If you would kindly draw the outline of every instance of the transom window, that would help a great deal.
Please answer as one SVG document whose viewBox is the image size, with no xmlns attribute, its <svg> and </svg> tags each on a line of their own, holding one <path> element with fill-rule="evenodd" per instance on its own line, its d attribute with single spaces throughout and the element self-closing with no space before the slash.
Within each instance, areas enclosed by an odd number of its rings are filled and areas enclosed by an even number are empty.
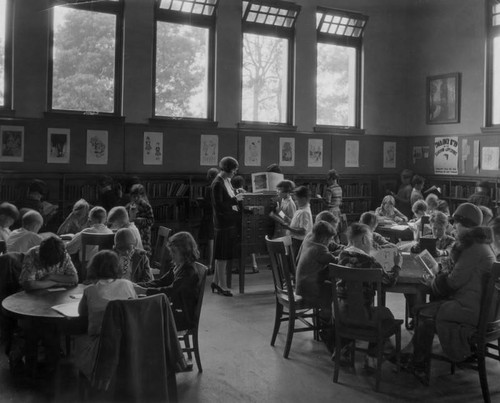
<svg viewBox="0 0 500 403">
<path fill-rule="evenodd" d="M 11 21 L 13 19 L 8 17 L 11 16 L 11 2 L 8 0 L 0 0 L 0 108 L 10 108 L 11 104 L 11 27 Z"/>
<path fill-rule="evenodd" d="M 500 125 L 500 0 L 491 0 L 488 4 L 490 20 L 488 26 L 488 63 L 487 86 L 487 102 L 486 125 L 489 126 L 495 126 Z"/>
<path fill-rule="evenodd" d="M 241 120 L 247 122 L 254 122 L 292 124 L 293 74 L 293 50 L 294 28 L 295 22 L 301 8 L 293 3 L 278 1 L 252 0 L 243 2 L 243 46 L 242 69 L 242 103 Z"/>
<path fill-rule="evenodd" d="M 368 18 L 360 14 L 339 10 L 317 8 L 317 68 L 316 99 L 317 113 L 316 124 L 322 126 L 333 126 L 349 128 L 360 128 L 360 98 L 362 34 Z"/>
<path fill-rule="evenodd" d="M 156 12 L 156 49 L 154 111 L 155 116 L 171 118 L 204 119 L 213 120 L 214 76 L 213 70 L 214 58 L 214 31 L 217 0 L 162 0 Z"/>
<path fill-rule="evenodd" d="M 51 40 L 51 69 L 49 93 L 49 110 L 80 112 L 91 114 L 119 114 L 121 98 L 121 48 L 122 26 L 122 2 L 118 0 L 103 0 L 88 2 L 67 1 L 64 5 L 53 6 L 53 20 Z"/>
</svg>

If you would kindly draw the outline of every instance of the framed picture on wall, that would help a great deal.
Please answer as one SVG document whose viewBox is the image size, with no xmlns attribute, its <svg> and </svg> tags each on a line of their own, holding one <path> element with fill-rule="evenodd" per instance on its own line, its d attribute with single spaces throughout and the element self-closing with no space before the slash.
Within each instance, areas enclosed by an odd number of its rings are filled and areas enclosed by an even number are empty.
<svg viewBox="0 0 500 403">
<path fill-rule="evenodd" d="M 427 99 L 426 120 L 427 124 L 437 124 L 460 123 L 461 74 L 459 72 L 427 77 Z"/>
<path fill-rule="evenodd" d="M 108 164 L 108 132 L 101 130 L 87 130 L 87 148 L 86 161 L 87 165 L 95 164 L 104 165 Z"/>
<path fill-rule="evenodd" d="M 47 131 L 47 163 L 69 163 L 70 159 L 70 130 L 62 128 L 49 128 Z"/>
<path fill-rule="evenodd" d="M 0 157 L 0 161 L 5 162 L 23 162 L 24 158 L 24 127 L 20 126 L 0 126 L 0 138 L 1 144 Z"/>
<path fill-rule="evenodd" d="M 143 145 L 143 165 L 163 165 L 163 132 L 144 132 Z"/>
<path fill-rule="evenodd" d="M 279 166 L 295 166 L 295 138 L 279 138 Z"/>
</svg>

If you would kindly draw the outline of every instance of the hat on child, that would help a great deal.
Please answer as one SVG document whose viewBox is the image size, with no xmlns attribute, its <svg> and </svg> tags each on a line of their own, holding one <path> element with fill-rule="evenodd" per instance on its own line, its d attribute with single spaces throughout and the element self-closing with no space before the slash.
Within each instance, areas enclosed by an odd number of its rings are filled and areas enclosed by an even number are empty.
<svg viewBox="0 0 500 403">
<path fill-rule="evenodd" d="M 480 226 L 483 219 L 483 215 L 480 209 L 475 205 L 471 203 L 464 203 L 459 205 L 455 211 L 453 215 L 453 220 L 460 223 L 466 227 L 473 227 Z"/>
</svg>

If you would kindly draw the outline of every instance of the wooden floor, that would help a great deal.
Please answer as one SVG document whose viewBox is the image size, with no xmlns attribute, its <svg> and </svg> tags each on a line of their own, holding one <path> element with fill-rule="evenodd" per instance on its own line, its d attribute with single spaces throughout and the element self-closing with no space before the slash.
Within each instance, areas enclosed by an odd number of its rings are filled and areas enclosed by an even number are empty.
<svg viewBox="0 0 500 403">
<path fill-rule="evenodd" d="M 313 340 L 310 332 L 295 334 L 289 359 L 282 357 L 286 328 L 283 324 L 274 348 L 269 345 L 274 317 L 274 301 L 271 272 L 262 264 L 260 273 L 246 275 L 248 286 L 244 295 L 235 294 L 233 298 L 223 297 L 210 292 L 210 276 L 208 280 L 201 320 L 201 356 L 204 372 L 200 375 L 194 366 L 194 372 L 179 374 L 177 379 L 180 402 L 310 402 L 329 401 L 354 403 L 363 402 L 419 401 L 424 402 L 482 402 L 482 398 L 478 375 L 475 371 L 457 369 L 455 375 L 450 374 L 448 364 L 433 361 L 431 385 L 426 388 L 408 372 L 395 373 L 392 363 L 384 363 L 380 393 L 374 393 L 374 376 L 363 370 L 363 353 L 357 353 L 356 374 L 342 367 L 338 385 L 332 382 L 333 364 L 324 344 Z M 32 385 L 12 382 L 6 358 L 3 354 L 0 358 L 0 403 L 71 402 L 77 401 L 76 372 L 71 361 L 64 361 L 62 365 L 62 378 L 57 383 L 37 382 Z M 500 364 L 489 359 L 488 372 L 492 401 L 500 402 Z M 404 299 L 402 295 L 389 294 L 387 303 L 397 317 L 403 318 Z M 403 331 L 403 346 L 407 343 L 412 334 Z M 235 275 L 233 289 L 237 289 L 237 280 Z"/>
</svg>

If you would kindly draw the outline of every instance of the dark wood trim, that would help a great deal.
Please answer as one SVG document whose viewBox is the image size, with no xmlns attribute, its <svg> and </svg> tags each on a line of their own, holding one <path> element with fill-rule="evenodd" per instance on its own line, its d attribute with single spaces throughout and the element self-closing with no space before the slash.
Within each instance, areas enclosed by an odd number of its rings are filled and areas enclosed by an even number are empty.
<svg viewBox="0 0 500 403">
<path fill-rule="evenodd" d="M 275 131 L 276 132 L 296 132 L 298 127 L 288 124 L 274 123 L 254 122 L 250 122 L 244 121 L 237 124 L 239 130 L 262 131 L 271 132 Z"/>
<path fill-rule="evenodd" d="M 356 127 L 333 126 L 324 125 L 317 125 L 313 128 L 315 133 L 336 134 L 347 134 L 364 135 L 366 130 Z"/>
<path fill-rule="evenodd" d="M 489 134 L 500 135 L 500 125 L 490 125 L 492 126 L 481 127 L 481 133 L 485 134 Z"/>
<path fill-rule="evenodd" d="M 125 124 L 125 117 L 112 114 L 95 114 L 95 115 L 76 112 L 72 111 L 57 111 L 53 111 L 45 112 L 44 116 L 46 119 L 62 121 L 68 120 L 75 121 L 97 122 L 101 123 L 105 122 L 111 124 Z"/>
<path fill-rule="evenodd" d="M 0 107 L 0 118 L 7 117 L 15 117 L 15 110 L 5 107 Z"/>
<path fill-rule="evenodd" d="M 218 122 L 212 120 L 204 119 L 177 118 L 159 117 L 154 117 L 149 119 L 149 124 L 154 125 L 166 127 L 190 128 L 209 129 L 213 129 L 218 127 Z"/>
</svg>

